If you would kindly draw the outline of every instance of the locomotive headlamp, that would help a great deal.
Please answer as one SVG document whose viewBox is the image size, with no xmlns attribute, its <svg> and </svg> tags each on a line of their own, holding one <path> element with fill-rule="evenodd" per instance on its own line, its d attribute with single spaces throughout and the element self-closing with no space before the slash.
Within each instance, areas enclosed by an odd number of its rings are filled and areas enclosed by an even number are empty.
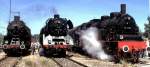
<svg viewBox="0 0 150 67">
<path fill-rule="evenodd" d="M 129 47 L 126 45 L 124 46 L 123 47 L 123 52 L 128 52 L 129 51 Z"/>
<path fill-rule="evenodd" d="M 8 44 L 8 41 L 5 41 L 5 44 Z"/>
<path fill-rule="evenodd" d="M 120 35 L 120 39 L 123 39 L 123 35 Z"/>
<path fill-rule="evenodd" d="M 132 17 L 127 17 L 128 20 L 132 19 L 130 18 Z"/>
<path fill-rule="evenodd" d="M 48 40 L 48 44 L 51 44 L 51 40 Z"/>
</svg>

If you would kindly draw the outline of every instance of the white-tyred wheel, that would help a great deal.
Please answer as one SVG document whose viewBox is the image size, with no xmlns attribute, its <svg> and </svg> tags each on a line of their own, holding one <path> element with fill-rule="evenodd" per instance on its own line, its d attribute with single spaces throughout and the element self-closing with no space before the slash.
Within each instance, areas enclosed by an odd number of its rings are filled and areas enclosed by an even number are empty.
<svg viewBox="0 0 150 67">
<path fill-rule="evenodd" d="M 25 45 L 20 45 L 20 49 L 25 49 Z"/>
<path fill-rule="evenodd" d="M 129 47 L 126 45 L 124 45 L 122 49 L 123 49 L 123 52 L 128 52 L 129 51 Z"/>
</svg>

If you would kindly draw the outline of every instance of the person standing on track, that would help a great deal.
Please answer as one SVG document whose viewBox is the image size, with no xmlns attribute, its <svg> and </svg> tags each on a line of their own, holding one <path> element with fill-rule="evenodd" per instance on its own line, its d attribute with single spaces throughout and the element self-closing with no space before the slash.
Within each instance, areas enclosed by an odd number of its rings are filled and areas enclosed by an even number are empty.
<svg viewBox="0 0 150 67">
<path fill-rule="evenodd" d="M 32 41 L 31 46 L 31 50 L 32 50 L 31 54 L 34 55 L 36 43 L 33 43 Z"/>
</svg>

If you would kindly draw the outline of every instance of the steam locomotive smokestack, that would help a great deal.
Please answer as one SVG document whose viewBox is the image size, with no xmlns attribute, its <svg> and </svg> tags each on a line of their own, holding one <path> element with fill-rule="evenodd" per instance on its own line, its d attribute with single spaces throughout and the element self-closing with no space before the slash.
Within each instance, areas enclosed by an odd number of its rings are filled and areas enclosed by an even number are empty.
<svg viewBox="0 0 150 67">
<path fill-rule="evenodd" d="M 55 18 L 59 18 L 59 14 L 55 14 L 54 17 Z"/>
<path fill-rule="evenodd" d="M 20 21 L 20 16 L 14 16 L 14 21 Z"/>
<path fill-rule="evenodd" d="M 121 4 L 121 14 L 126 14 L 126 4 Z"/>
</svg>

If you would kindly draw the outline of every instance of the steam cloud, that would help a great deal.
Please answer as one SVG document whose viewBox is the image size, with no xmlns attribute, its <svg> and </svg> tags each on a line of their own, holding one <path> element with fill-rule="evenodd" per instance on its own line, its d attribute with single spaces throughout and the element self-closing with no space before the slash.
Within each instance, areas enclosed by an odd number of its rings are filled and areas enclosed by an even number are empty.
<svg viewBox="0 0 150 67">
<path fill-rule="evenodd" d="M 57 11 L 56 7 L 52 7 L 50 11 L 52 15 L 57 14 L 58 14 L 58 9 Z"/>
<path fill-rule="evenodd" d="M 97 32 L 98 34 L 97 30 L 98 32 L 97 28 L 92 27 L 86 30 L 82 31 L 81 38 L 81 39 L 83 42 L 83 47 L 87 52 L 89 54 L 93 57 L 95 57 L 99 59 L 106 60 L 104 59 L 109 59 L 109 57 L 106 53 L 105 55 L 103 48 L 102 50 L 102 45 L 100 41 L 98 41 L 98 36 Z"/>
<path fill-rule="evenodd" d="M 43 17 L 48 16 L 49 18 L 50 14 L 52 17 L 54 14 L 58 14 L 58 10 L 57 7 L 53 6 L 49 6 L 44 4 L 33 4 L 31 5 L 30 5 L 24 8 L 22 11 L 26 13 L 24 14 L 27 14 L 31 16 L 31 14 L 33 18 L 34 15 L 38 15 L 39 17 Z"/>
</svg>

